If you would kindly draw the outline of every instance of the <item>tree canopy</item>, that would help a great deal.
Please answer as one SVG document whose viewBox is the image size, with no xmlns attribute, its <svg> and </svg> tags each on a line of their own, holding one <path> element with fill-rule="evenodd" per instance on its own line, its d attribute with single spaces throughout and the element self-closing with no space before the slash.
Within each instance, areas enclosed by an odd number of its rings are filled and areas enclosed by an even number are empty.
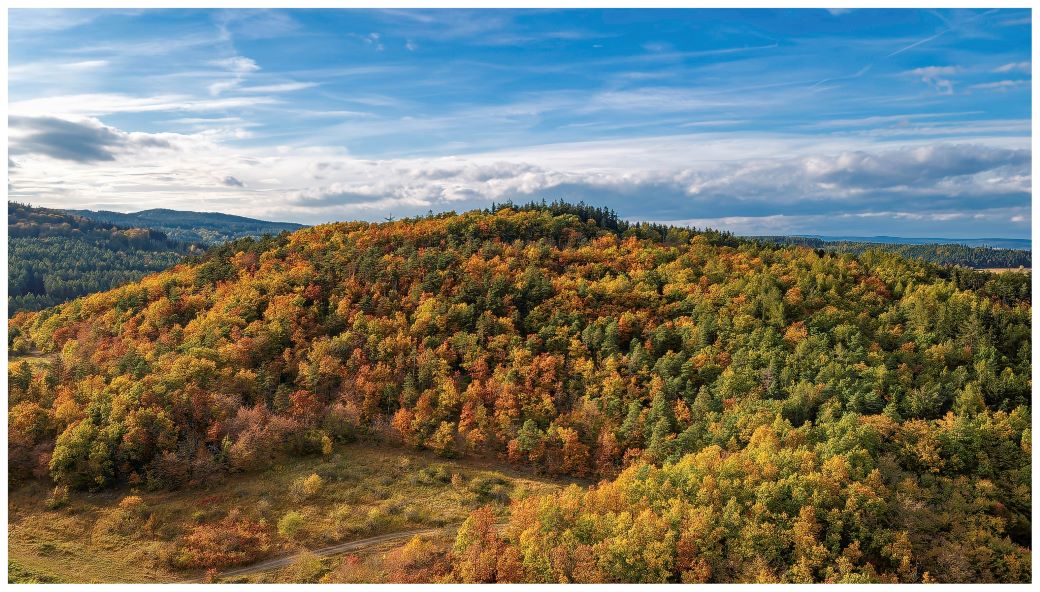
<svg viewBox="0 0 1040 592">
<path fill-rule="evenodd" d="M 454 555 L 459 579 L 481 581 L 1028 581 L 1030 512 L 1031 309 L 1027 274 L 953 276 L 941 267 L 874 250 L 858 256 L 741 240 L 727 234 L 625 222 L 595 207 L 554 204 L 412 218 L 381 224 L 356 222 L 322 225 L 275 237 L 238 241 L 131 284 L 35 313 L 18 313 L 8 324 L 11 351 L 38 350 L 54 357 L 49 367 L 14 362 L 10 371 L 11 479 L 42 473 L 69 487 L 96 488 L 128 483 L 158 488 L 181 487 L 214 470 L 247 471 L 267 466 L 280 455 L 320 453 L 328 439 L 381 436 L 446 455 L 490 454 L 549 473 L 601 478 L 600 487 L 516 503 L 504 533 L 490 532 L 479 515 L 460 531 Z"/>
<path fill-rule="evenodd" d="M 189 253 L 201 252 L 200 248 L 190 243 L 170 239 L 166 234 L 155 230 L 117 226 L 111 223 L 97 222 L 55 210 L 39 208 L 8 202 L 8 261 L 9 313 L 46 308 L 93 292 L 104 291 L 116 286 L 138 280 L 148 273 L 162 270 L 176 263 Z"/>
</svg>

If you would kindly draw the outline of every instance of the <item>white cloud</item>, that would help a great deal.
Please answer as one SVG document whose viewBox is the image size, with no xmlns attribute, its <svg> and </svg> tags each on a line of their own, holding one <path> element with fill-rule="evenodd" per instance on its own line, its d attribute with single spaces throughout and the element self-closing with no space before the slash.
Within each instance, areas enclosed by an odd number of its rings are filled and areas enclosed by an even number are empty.
<svg viewBox="0 0 1040 592">
<path fill-rule="evenodd" d="M 266 85 L 238 88 L 239 92 L 256 93 L 272 93 L 293 92 L 312 88 L 318 86 L 318 83 L 304 82 L 290 82 L 285 83 Z"/>
<path fill-rule="evenodd" d="M 62 95 L 13 102 L 9 104 L 9 113 L 20 115 L 51 115 L 59 117 L 98 116 L 116 113 L 130 113 L 176 111 L 213 111 L 273 104 L 278 101 L 269 97 L 237 97 L 221 99 L 200 99 L 187 95 L 160 95 L 143 97 L 114 93 L 94 93 L 90 94 Z"/>
<path fill-rule="evenodd" d="M 110 61 L 104 60 L 84 60 L 86 61 L 81 61 L 64 64 L 61 67 L 65 69 L 80 70 L 91 70 L 104 67 L 108 65 Z"/>
<path fill-rule="evenodd" d="M 207 87 L 211 95 L 218 95 L 226 91 L 231 90 L 237 87 L 241 84 L 241 80 L 233 79 L 232 80 L 220 81 L 211 84 Z"/>
<path fill-rule="evenodd" d="M 956 74 L 960 69 L 955 66 L 931 66 L 913 69 L 905 73 L 919 77 L 921 81 L 931 86 L 941 94 L 953 94 L 953 83 L 947 77 Z"/>
<path fill-rule="evenodd" d="M 1027 84 L 1030 81 L 1022 80 L 1003 80 L 994 82 L 975 84 L 970 86 L 971 89 L 986 90 L 1007 91 L 1013 88 Z"/>
<path fill-rule="evenodd" d="M 938 119 L 956 116 L 972 115 L 985 113 L 981 111 L 971 111 L 969 112 L 944 112 L 912 113 L 878 116 L 871 116 L 855 118 L 834 119 L 824 120 L 813 123 L 808 126 L 814 128 L 826 128 L 865 127 L 890 124 L 902 124 L 921 119 Z"/>
<path fill-rule="evenodd" d="M 378 32 L 373 32 L 369 34 L 361 37 L 364 43 L 372 47 L 377 51 L 384 51 L 384 46 L 381 41 L 381 36 Z"/>
<path fill-rule="evenodd" d="M 29 33 L 58 31 L 78 27 L 89 23 L 103 15 L 102 11 L 94 10 L 40 9 L 13 8 L 8 10 L 9 27 L 12 32 L 21 33 Z"/>
<path fill-rule="evenodd" d="M 1021 62 L 1016 62 L 1005 64 L 994 69 L 993 72 L 999 73 L 1020 72 L 1030 73 L 1031 69 L 1031 61 L 1023 61 Z"/>
<path fill-rule="evenodd" d="M 214 60 L 213 64 L 224 68 L 230 72 L 243 74 L 258 71 L 260 68 L 253 59 L 240 56 L 233 57 L 219 60 Z"/>
<path fill-rule="evenodd" d="M 233 78 L 213 83 L 208 86 L 210 94 L 216 96 L 222 93 L 239 87 L 244 81 L 247 74 L 261 70 L 254 60 L 237 55 L 229 58 L 214 61 L 212 63 L 225 69 L 230 73 L 233 74 Z"/>
<path fill-rule="evenodd" d="M 107 60 L 85 60 L 73 62 L 33 62 L 9 66 L 8 77 L 13 80 L 36 79 L 42 75 L 51 74 L 55 72 L 62 72 L 68 75 L 79 72 L 88 73 L 107 66 L 111 63 Z"/>
</svg>

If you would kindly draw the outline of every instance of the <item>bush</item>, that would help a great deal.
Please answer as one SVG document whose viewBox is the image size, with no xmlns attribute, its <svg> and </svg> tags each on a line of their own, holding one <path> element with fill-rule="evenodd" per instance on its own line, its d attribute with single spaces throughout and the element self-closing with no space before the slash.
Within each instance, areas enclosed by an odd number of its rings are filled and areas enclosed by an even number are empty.
<svg viewBox="0 0 1040 592">
<path fill-rule="evenodd" d="M 406 507 L 403 513 L 403 517 L 405 521 L 414 524 L 425 524 L 429 521 L 430 513 L 426 506 L 418 504 L 414 504 Z"/>
<path fill-rule="evenodd" d="M 316 583 L 322 575 L 324 568 L 320 558 L 316 555 L 308 551 L 304 551 L 297 556 L 287 571 L 288 580 L 292 583 Z"/>
<path fill-rule="evenodd" d="M 130 495 L 124 497 L 119 504 L 120 511 L 121 510 L 129 515 L 133 515 L 140 516 L 144 510 L 144 502 L 141 497 L 134 495 Z"/>
<path fill-rule="evenodd" d="M 367 515 L 365 525 L 366 531 L 375 532 L 384 529 L 390 522 L 390 517 L 386 512 L 379 508 L 372 508 Z"/>
<path fill-rule="evenodd" d="M 444 552 L 440 551 L 434 543 L 415 536 L 406 544 L 387 553 L 384 563 L 388 581 L 394 583 L 428 583 L 433 582 L 450 571 L 451 567 Z"/>
<path fill-rule="evenodd" d="M 322 583 L 336 583 L 357 584 L 374 583 L 378 582 L 378 577 L 376 571 L 369 565 L 364 562 L 356 555 L 346 555 L 335 570 L 331 572 L 322 579 Z"/>
<path fill-rule="evenodd" d="M 295 511 L 288 512 L 278 521 L 277 528 L 280 535 L 286 538 L 293 538 L 302 528 L 304 524 L 304 519 L 303 515 Z"/>
<path fill-rule="evenodd" d="M 420 469 L 412 479 L 412 483 L 426 485 L 440 483 L 449 483 L 452 479 L 452 475 L 444 465 L 435 465 Z"/>
<path fill-rule="evenodd" d="M 229 566 L 252 562 L 268 553 L 271 547 L 266 523 L 262 520 L 252 521 L 233 510 L 221 522 L 195 526 L 182 540 L 172 559 L 173 566 L 183 569 L 214 568 Z"/>
<path fill-rule="evenodd" d="M 123 531 L 125 532 L 134 527 L 145 517 L 146 509 L 144 502 L 141 497 L 135 495 L 131 495 L 123 498 L 118 505 L 119 509 L 118 519 Z"/>
<path fill-rule="evenodd" d="M 175 489 L 182 487 L 188 483 L 191 470 L 191 463 L 187 460 L 180 457 L 175 452 L 167 451 L 154 457 L 146 469 L 147 483 L 148 488 L 152 490 Z"/>
<path fill-rule="evenodd" d="M 46 507 L 50 510 L 56 510 L 68 504 L 69 500 L 69 487 L 64 485 L 60 485 L 55 487 L 50 497 L 46 501 Z"/>
<path fill-rule="evenodd" d="M 494 477 L 477 477 L 472 480 L 469 485 L 469 490 L 478 496 L 482 502 L 495 501 L 506 503 L 510 500 L 507 489 L 507 482 L 500 478 Z"/>
<path fill-rule="evenodd" d="M 302 484 L 302 491 L 305 497 L 313 497 L 321 491 L 324 485 L 323 479 L 318 474 L 312 474 L 304 480 Z"/>
<path fill-rule="evenodd" d="M 450 481 L 451 474 L 445 465 L 438 464 L 431 468 L 431 474 L 433 478 L 442 483 L 446 483 Z"/>
</svg>

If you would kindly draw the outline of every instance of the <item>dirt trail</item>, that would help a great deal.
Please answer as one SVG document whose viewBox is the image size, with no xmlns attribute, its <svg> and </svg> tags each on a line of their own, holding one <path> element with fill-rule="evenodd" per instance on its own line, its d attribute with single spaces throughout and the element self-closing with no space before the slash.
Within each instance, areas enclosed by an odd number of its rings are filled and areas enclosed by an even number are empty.
<svg viewBox="0 0 1040 592">
<path fill-rule="evenodd" d="M 343 553 L 361 550 L 368 547 L 386 543 L 407 540 L 417 535 L 432 534 L 440 532 L 447 532 L 457 529 L 458 525 L 445 527 L 410 530 L 384 534 L 372 537 L 345 542 L 316 549 L 309 550 L 309 553 L 321 557 L 326 557 Z M 283 568 L 292 564 L 303 552 L 297 552 L 218 572 L 217 578 L 223 578 L 237 576 Z M 202 583 L 205 579 L 200 577 L 195 579 L 185 580 L 177 583 Z"/>
</svg>

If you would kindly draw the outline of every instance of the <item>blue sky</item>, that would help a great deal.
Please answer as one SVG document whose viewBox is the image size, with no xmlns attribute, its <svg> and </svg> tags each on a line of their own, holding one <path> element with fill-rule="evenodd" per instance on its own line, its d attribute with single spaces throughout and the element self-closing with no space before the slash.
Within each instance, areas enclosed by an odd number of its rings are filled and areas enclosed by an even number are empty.
<svg viewBox="0 0 1040 592">
<path fill-rule="evenodd" d="M 9 173 L 11 198 L 45 206 L 136 210 L 155 207 L 217 211 L 306 223 L 486 207 L 491 201 L 565 198 L 610 206 L 627 218 L 712 226 L 749 234 L 792 233 L 955 237 L 1030 236 L 1031 14 L 1028 9 L 980 10 L 109 10 L 11 10 L 9 14 Z"/>
</svg>

